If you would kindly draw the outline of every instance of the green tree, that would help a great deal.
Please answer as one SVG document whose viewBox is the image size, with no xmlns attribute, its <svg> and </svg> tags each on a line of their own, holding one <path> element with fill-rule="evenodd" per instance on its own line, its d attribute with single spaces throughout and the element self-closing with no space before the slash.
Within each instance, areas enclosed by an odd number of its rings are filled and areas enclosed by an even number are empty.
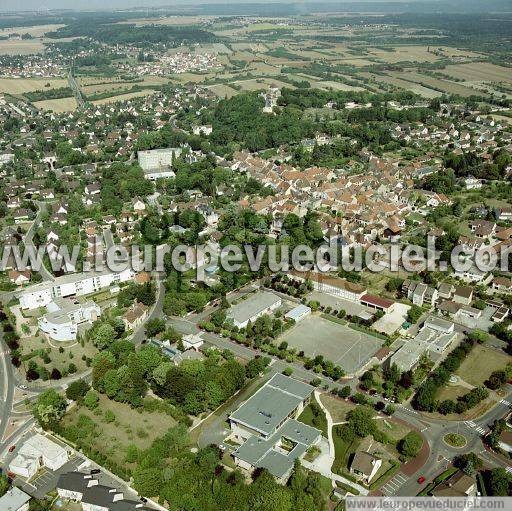
<svg viewBox="0 0 512 511">
<path fill-rule="evenodd" d="M 410 431 L 404 438 L 400 440 L 397 446 L 398 449 L 401 454 L 406 457 L 409 458 L 415 457 L 421 449 L 423 445 L 423 439 L 420 434 L 414 431 Z"/>
<path fill-rule="evenodd" d="M 65 414 L 66 408 L 66 400 L 53 389 L 49 389 L 39 395 L 33 408 L 33 413 L 39 423 L 43 428 L 47 428 L 59 422 Z"/>
<path fill-rule="evenodd" d="M 66 390 L 66 396 L 69 400 L 78 401 L 82 400 L 85 395 L 90 388 L 89 384 L 83 379 L 80 379 L 73 382 L 71 382 Z"/>
<path fill-rule="evenodd" d="M 372 409 L 366 406 L 359 406 L 347 413 L 347 419 L 349 428 L 357 435 L 361 437 L 365 437 L 371 434 L 375 431 L 375 424 L 373 419 L 374 413 Z"/>
</svg>

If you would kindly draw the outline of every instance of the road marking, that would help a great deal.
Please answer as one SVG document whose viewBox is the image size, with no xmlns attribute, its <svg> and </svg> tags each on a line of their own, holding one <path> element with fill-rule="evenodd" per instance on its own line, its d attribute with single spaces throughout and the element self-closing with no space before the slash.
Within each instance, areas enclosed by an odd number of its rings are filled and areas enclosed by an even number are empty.
<svg viewBox="0 0 512 511">
<path fill-rule="evenodd" d="M 395 494 L 404 484 L 408 480 L 402 473 L 398 473 L 383 486 L 381 490 L 386 496 L 390 496 Z"/>
<path fill-rule="evenodd" d="M 481 435 L 486 435 L 488 430 L 485 428 L 476 424 L 472 421 L 465 421 L 464 423 L 469 429 L 473 429 L 477 431 Z"/>
<path fill-rule="evenodd" d="M 500 399 L 500 404 L 502 404 L 508 407 L 512 407 L 512 403 L 504 399 L 502 399 L 501 401 Z"/>
</svg>

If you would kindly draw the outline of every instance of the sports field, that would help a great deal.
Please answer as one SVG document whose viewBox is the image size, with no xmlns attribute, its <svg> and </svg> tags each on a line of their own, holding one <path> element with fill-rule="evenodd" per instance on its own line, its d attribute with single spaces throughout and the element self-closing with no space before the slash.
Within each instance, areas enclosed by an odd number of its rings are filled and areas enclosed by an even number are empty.
<svg viewBox="0 0 512 511">
<path fill-rule="evenodd" d="M 371 357 L 382 346 L 382 341 L 365 333 L 354 330 L 347 326 L 318 316 L 310 316 L 300 322 L 282 336 L 279 340 L 287 342 L 290 347 L 294 347 L 311 357 L 322 355 L 327 359 L 340 366 L 349 374 L 353 374 L 366 364 Z"/>
</svg>

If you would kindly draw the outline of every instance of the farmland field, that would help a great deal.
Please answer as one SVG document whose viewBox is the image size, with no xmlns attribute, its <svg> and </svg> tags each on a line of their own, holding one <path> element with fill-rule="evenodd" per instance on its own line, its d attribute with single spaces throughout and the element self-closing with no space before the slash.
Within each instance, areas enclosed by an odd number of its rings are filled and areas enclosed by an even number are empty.
<svg viewBox="0 0 512 511">
<path fill-rule="evenodd" d="M 42 78 L 21 78 L 17 79 L 13 78 L 0 78 L 0 92 L 15 95 L 22 94 L 26 92 L 56 88 L 65 87 L 69 84 L 66 79 Z M 49 87 L 45 86 L 49 83 Z"/>
<path fill-rule="evenodd" d="M 146 96 L 154 93 L 154 90 L 149 89 L 146 90 L 118 95 L 98 100 L 92 102 L 93 104 L 98 105 L 106 104 L 119 101 L 125 101 L 134 98 Z"/>
<path fill-rule="evenodd" d="M 40 41 L 36 39 L 30 40 L 0 40 L 0 55 L 26 55 L 43 52 L 44 46 Z"/>
<path fill-rule="evenodd" d="M 459 83 L 453 82 L 419 73 L 413 72 L 408 72 L 404 77 L 404 73 L 396 72 L 390 72 L 389 75 L 399 79 L 401 78 L 407 81 L 411 80 L 412 81 L 426 86 L 431 87 L 435 90 L 439 89 L 448 94 L 456 94 L 465 97 L 477 94 L 476 90 Z"/>
<path fill-rule="evenodd" d="M 387 76 L 375 75 L 368 73 L 364 74 L 373 78 L 378 82 L 380 82 L 395 86 L 407 90 L 409 90 L 426 98 L 431 98 L 438 97 L 442 95 L 442 93 L 415 83 L 409 82 L 405 80 L 391 76 Z"/>
<path fill-rule="evenodd" d="M 485 62 L 476 62 L 472 63 L 449 65 L 442 71 L 446 74 L 469 82 L 474 81 L 495 82 L 504 81 L 512 83 L 512 69 Z"/>
<path fill-rule="evenodd" d="M 77 103 L 74 97 L 46 100 L 35 102 L 32 104 L 37 108 L 45 110 L 51 110 L 57 113 L 72 111 L 77 108 Z"/>
<path fill-rule="evenodd" d="M 233 96 L 237 94 L 237 91 L 227 85 L 223 84 L 217 84 L 215 85 L 207 86 L 208 89 L 215 93 L 218 97 L 223 98 L 227 96 L 228 98 Z"/>
<path fill-rule="evenodd" d="M 333 81 L 323 81 L 318 83 L 317 87 L 322 88 L 331 88 L 335 90 L 348 91 L 361 91 L 365 89 L 362 87 L 356 87 L 339 82 Z"/>
</svg>

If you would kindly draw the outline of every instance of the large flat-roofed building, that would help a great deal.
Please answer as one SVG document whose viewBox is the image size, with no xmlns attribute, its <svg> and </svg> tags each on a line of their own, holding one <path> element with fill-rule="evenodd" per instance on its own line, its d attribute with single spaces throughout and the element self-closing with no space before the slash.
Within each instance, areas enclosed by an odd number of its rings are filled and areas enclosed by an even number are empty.
<svg viewBox="0 0 512 511">
<path fill-rule="evenodd" d="M 138 162 L 144 172 L 145 179 L 154 180 L 162 178 L 171 178 L 175 176 L 172 166 L 174 159 L 181 155 L 182 149 L 180 148 L 167 148 L 163 149 L 158 149 L 142 151 L 138 151 Z"/>
<path fill-rule="evenodd" d="M 419 361 L 422 355 L 427 352 L 434 353 L 443 353 L 452 343 L 459 336 L 454 329 L 454 324 L 448 321 L 435 317 L 431 317 L 425 323 L 423 327 L 413 339 L 409 339 L 400 349 L 391 356 L 390 363 L 395 365 L 402 371 L 407 371 L 413 368 Z"/>
<path fill-rule="evenodd" d="M 68 341 L 75 340 L 77 336 L 79 325 L 94 322 L 101 314 L 101 309 L 94 301 L 88 301 L 81 303 L 63 298 L 57 298 L 47 306 L 49 312 L 39 319 L 38 324 L 39 328 L 51 338 L 56 341 Z"/>
<path fill-rule="evenodd" d="M 45 307 L 57 298 L 86 295 L 96 292 L 111 285 L 129 281 L 134 278 L 135 272 L 129 268 L 119 272 L 109 272 L 111 271 L 71 274 L 61 276 L 50 282 L 43 282 L 26 288 L 18 294 L 20 304 L 23 309 L 35 309 L 41 307 Z"/>
<path fill-rule="evenodd" d="M 316 272 L 303 273 L 294 271 L 290 273 L 293 279 L 304 281 L 308 278 L 312 282 L 315 290 L 352 301 L 358 302 L 367 292 L 366 288 L 356 283 L 353 283 L 343 279 Z"/>
<path fill-rule="evenodd" d="M 314 388 L 310 385 L 281 374 L 275 374 L 270 380 L 228 417 L 231 429 L 237 439 L 245 440 L 253 436 L 268 438 L 289 418 L 294 418 L 298 417 L 311 398 Z"/>
<path fill-rule="evenodd" d="M 30 496 L 18 488 L 16 487 L 11 487 L 0 499 L 0 511 L 28 511 L 29 507 Z"/>
<path fill-rule="evenodd" d="M 253 322 L 258 318 L 274 311 L 280 307 L 282 302 L 278 296 L 270 292 L 257 292 L 230 308 L 227 315 L 227 320 L 232 320 L 234 325 L 239 328 L 245 328 L 249 322 Z"/>
<path fill-rule="evenodd" d="M 259 468 L 265 468 L 281 482 L 285 482 L 292 471 L 295 459 L 302 457 L 310 447 L 320 441 L 321 432 L 296 420 L 309 401 L 314 390 L 312 386 L 280 374 L 275 374 L 267 383 L 230 415 L 229 419 L 233 439 L 243 443 L 233 454 L 236 465 L 249 471 Z"/>
<path fill-rule="evenodd" d="M 293 419 L 289 419 L 267 440 L 253 436 L 244 443 L 232 454 L 236 465 L 250 472 L 257 468 L 266 468 L 280 483 L 285 483 L 292 472 L 295 460 L 302 458 L 309 448 L 319 442 L 321 437 L 321 432 L 317 429 Z"/>
<path fill-rule="evenodd" d="M 25 441 L 17 455 L 11 462 L 8 469 L 15 474 L 28 478 L 33 477 L 39 468 L 44 467 L 54 471 L 59 469 L 69 461 L 69 455 L 66 449 L 56 443 L 43 435 L 36 433 Z"/>
</svg>

